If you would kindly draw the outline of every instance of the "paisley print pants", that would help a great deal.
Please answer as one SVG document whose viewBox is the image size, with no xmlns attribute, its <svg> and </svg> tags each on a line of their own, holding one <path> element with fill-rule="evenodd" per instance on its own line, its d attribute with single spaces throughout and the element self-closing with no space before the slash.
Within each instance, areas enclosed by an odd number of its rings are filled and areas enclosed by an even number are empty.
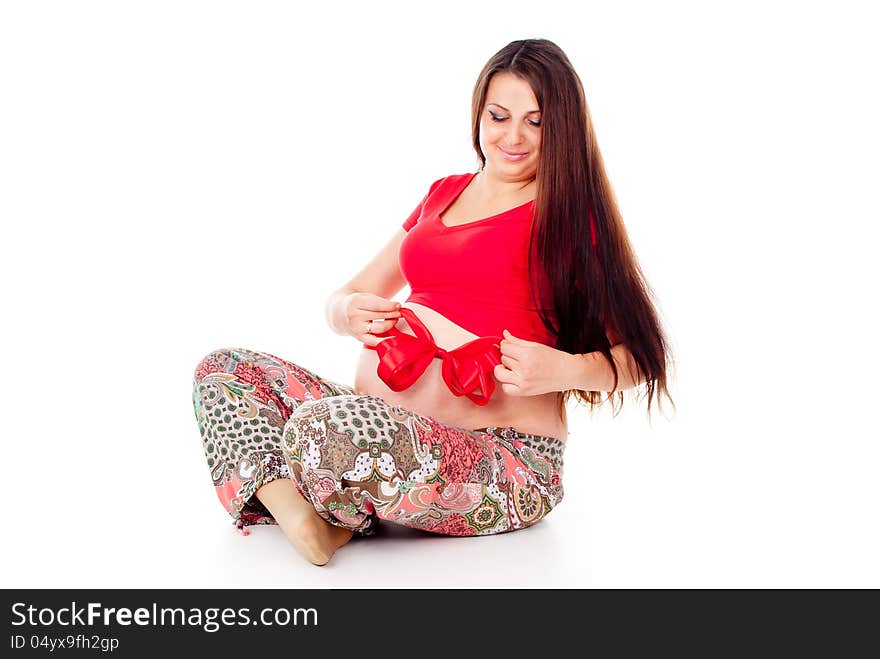
<svg viewBox="0 0 880 659">
<path fill-rule="evenodd" d="M 236 348 L 212 351 L 199 362 L 194 374 L 192 402 L 214 488 L 236 527 L 246 534 L 245 526 L 277 523 L 254 494 L 260 487 L 277 478 L 291 478 L 302 495 L 326 521 L 364 535 L 372 534 L 379 519 L 440 534 L 460 536 L 494 534 L 528 527 L 546 516 L 563 498 L 562 478 L 564 441 L 521 432 L 512 427 L 466 430 L 391 404 L 378 397 L 355 394 L 353 388 L 322 377 L 300 365 L 263 352 Z"/>
</svg>

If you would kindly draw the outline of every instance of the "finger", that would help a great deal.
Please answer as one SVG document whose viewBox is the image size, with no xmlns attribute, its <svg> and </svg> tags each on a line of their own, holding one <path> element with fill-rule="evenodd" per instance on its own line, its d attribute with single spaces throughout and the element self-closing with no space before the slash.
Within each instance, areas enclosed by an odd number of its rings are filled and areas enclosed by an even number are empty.
<svg viewBox="0 0 880 659">
<path fill-rule="evenodd" d="M 365 321 L 378 320 L 383 320 L 387 318 L 394 318 L 396 319 L 401 317 L 401 312 L 393 310 L 388 311 L 366 310 L 360 310 L 354 317 Z"/>
<path fill-rule="evenodd" d="M 367 320 L 363 326 L 365 328 L 363 333 L 366 335 L 374 335 L 381 334 L 390 330 L 395 325 L 397 321 L 393 319 L 389 320 L 377 320 Z"/>
<path fill-rule="evenodd" d="M 501 363 L 506 367 L 511 370 L 518 364 L 518 360 L 515 359 L 507 355 L 502 355 L 500 359 Z"/>
<path fill-rule="evenodd" d="M 536 343 L 517 336 L 512 335 L 509 331 L 505 329 L 503 333 L 504 338 L 513 345 L 526 346 Z"/>
<path fill-rule="evenodd" d="M 501 384 L 502 391 L 506 394 L 515 396 L 520 394 L 521 390 L 518 385 L 509 383 Z"/>
<path fill-rule="evenodd" d="M 375 334 L 368 334 L 370 333 L 361 335 L 360 339 L 365 345 L 375 346 L 392 337 L 380 337 Z M 374 332 L 378 332 L 378 330 L 374 330 Z"/>
<path fill-rule="evenodd" d="M 376 346 L 379 341 L 378 337 L 368 334 L 364 335 L 361 335 L 360 339 L 365 345 L 372 346 Z"/>
<path fill-rule="evenodd" d="M 390 319 L 388 320 L 374 320 L 372 323 L 372 333 L 381 333 L 389 330 L 389 329 L 397 324 L 397 319 Z"/>
<path fill-rule="evenodd" d="M 400 308 L 400 303 L 377 296 L 365 296 L 358 300 L 357 310 L 369 314 L 378 314 L 395 311 Z"/>
<path fill-rule="evenodd" d="M 498 344 L 503 356 L 507 356 L 513 359 L 519 359 L 522 355 L 523 351 L 522 347 L 508 340 L 504 340 Z"/>
<path fill-rule="evenodd" d="M 373 313 L 360 315 L 356 322 L 363 323 L 365 327 L 369 324 L 375 329 L 378 324 L 386 323 L 395 324 L 401 316 L 400 316 L 399 312 L 387 312 L 383 313 Z"/>
<path fill-rule="evenodd" d="M 502 333 L 503 337 L 509 341 L 513 341 L 524 340 L 511 334 L 508 329 L 504 329 Z"/>
<path fill-rule="evenodd" d="M 373 329 L 374 332 L 379 331 L 385 331 L 396 324 L 400 318 L 399 314 L 388 313 L 377 319 L 372 319 Z M 382 326 L 381 330 L 377 329 L 377 326 Z"/>
<path fill-rule="evenodd" d="M 499 364 L 494 367 L 493 372 L 494 377 L 500 382 L 512 382 L 514 374 L 502 364 Z"/>
<path fill-rule="evenodd" d="M 378 312 L 388 312 L 395 311 L 401 307 L 400 303 L 393 300 L 388 300 L 384 298 L 379 298 L 377 297 L 372 300 L 371 310 Z"/>
<path fill-rule="evenodd" d="M 391 314 L 383 314 L 377 317 L 371 317 L 367 318 L 363 321 L 365 325 L 369 324 L 373 332 L 385 331 L 391 326 L 395 325 L 401 317 Z M 381 325 L 384 329 L 378 329 Z"/>
</svg>

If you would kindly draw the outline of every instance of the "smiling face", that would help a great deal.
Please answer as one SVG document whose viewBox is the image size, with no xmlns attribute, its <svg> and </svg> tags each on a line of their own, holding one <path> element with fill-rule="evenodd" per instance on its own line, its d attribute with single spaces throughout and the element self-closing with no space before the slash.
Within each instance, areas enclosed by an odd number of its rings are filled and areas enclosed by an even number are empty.
<svg viewBox="0 0 880 659">
<path fill-rule="evenodd" d="M 490 81 L 480 120 L 480 146 L 486 159 L 486 170 L 502 180 L 526 180 L 535 177 L 541 145 L 541 115 L 536 98 L 528 82 L 510 73 L 497 73 Z"/>
</svg>

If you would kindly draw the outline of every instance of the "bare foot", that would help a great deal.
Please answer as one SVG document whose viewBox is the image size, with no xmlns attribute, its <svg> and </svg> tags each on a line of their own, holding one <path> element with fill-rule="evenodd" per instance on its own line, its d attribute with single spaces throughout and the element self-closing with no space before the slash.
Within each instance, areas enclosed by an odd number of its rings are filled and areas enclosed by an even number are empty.
<svg viewBox="0 0 880 659">
<path fill-rule="evenodd" d="M 292 480 L 285 478 L 278 478 L 261 487 L 256 493 L 257 497 L 267 508 L 297 551 L 315 565 L 323 565 L 328 562 L 336 550 L 351 539 L 355 532 L 331 524 L 320 517 L 312 505 L 300 495 Z"/>
<path fill-rule="evenodd" d="M 321 566 L 329 562 L 336 550 L 348 542 L 355 534 L 351 530 L 333 525 L 321 518 L 315 511 L 308 514 L 298 516 L 283 523 L 279 520 L 279 524 L 294 547 L 302 556 L 315 565 Z"/>
</svg>

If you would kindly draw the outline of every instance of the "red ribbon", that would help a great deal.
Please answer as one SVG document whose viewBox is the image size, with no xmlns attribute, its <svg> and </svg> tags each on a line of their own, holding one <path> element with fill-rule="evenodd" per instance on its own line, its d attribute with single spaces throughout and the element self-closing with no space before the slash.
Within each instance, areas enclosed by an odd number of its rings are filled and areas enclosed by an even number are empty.
<svg viewBox="0 0 880 659">
<path fill-rule="evenodd" d="M 442 377 L 453 394 L 457 396 L 465 395 L 478 405 L 487 405 L 495 387 L 493 371 L 495 366 L 501 362 L 501 352 L 497 344 L 504 338 L 499 336 L 480 337 L 448 351 L 437 346 L 430 332 L 411 310 L 401 307 L 400 312 L 414 332 L 415 336 L 403 332 L 395 326 L 387 332 L 375 335 L 380 337 L 391 336 L 375 346 L 364 346 L 377 351 L 380 360 L 377 370 L 378 376 L 394 391 L 403 391 L 413 384 L 422 374 L 436 356 L 442 359 Z"/>
</svg>

